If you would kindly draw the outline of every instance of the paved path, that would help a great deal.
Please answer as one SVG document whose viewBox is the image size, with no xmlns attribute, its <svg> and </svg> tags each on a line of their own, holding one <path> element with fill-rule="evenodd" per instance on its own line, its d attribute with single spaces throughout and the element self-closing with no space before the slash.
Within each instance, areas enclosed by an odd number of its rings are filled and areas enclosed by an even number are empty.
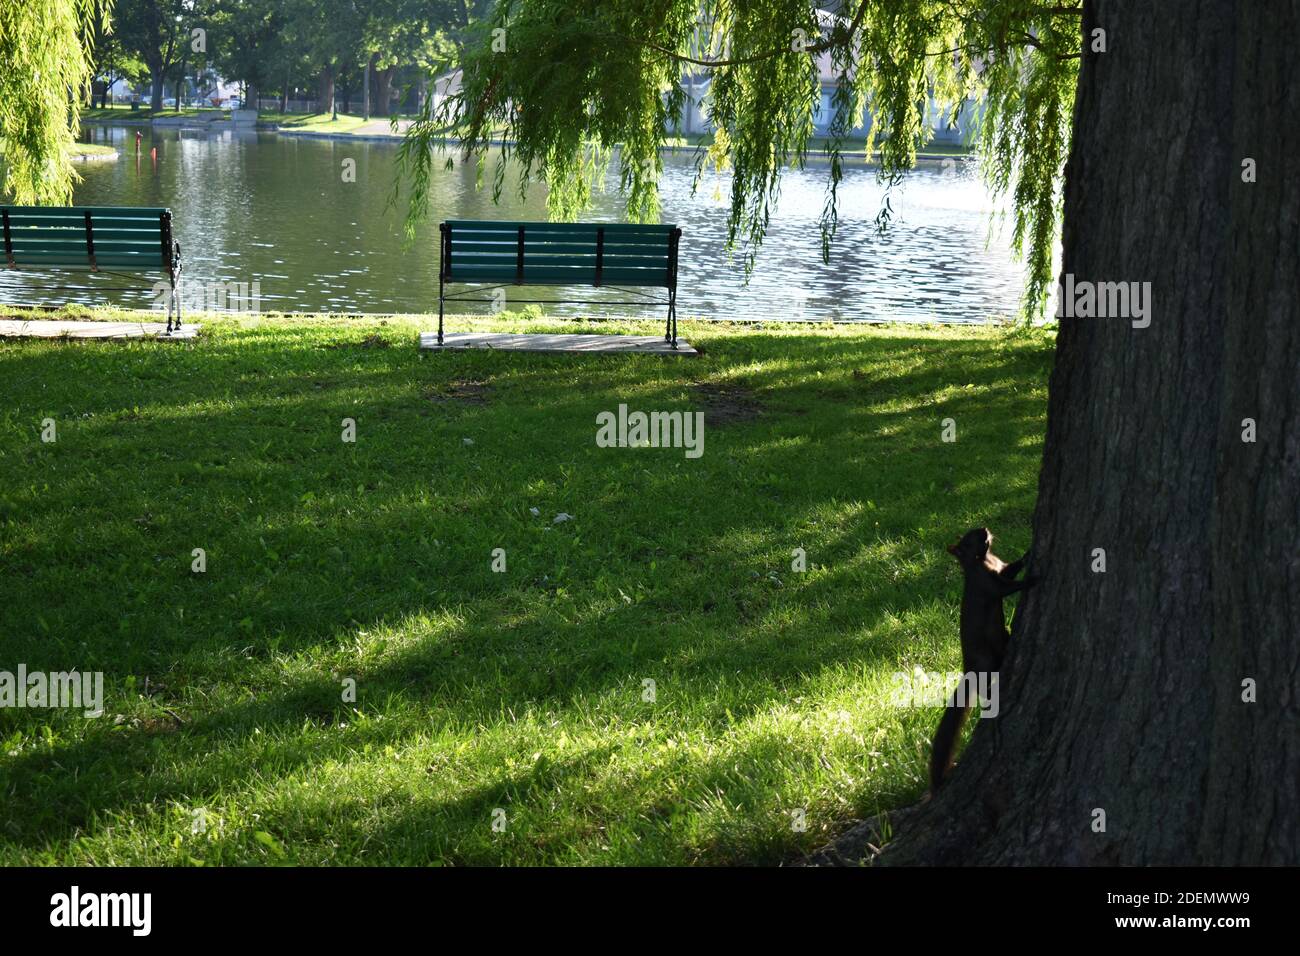
<svg viewBox="0 0 1300 956">
<path fill-rule="evenodd" d="M 0 320 L 0 337 L 13 338 L 67 338 L 88 339 L 159 338 L 165 340 L 191 339 L 197 336 L 199 325 L 187 324 L 167 335 L 165 322 L 117 322 L 50 320 Z"/>
</svg>

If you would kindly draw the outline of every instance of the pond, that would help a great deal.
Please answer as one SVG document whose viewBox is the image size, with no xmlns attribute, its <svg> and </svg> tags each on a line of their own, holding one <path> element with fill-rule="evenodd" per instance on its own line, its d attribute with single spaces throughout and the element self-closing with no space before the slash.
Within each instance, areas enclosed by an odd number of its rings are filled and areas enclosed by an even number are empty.
<svg viewBox="0 0 1300 956">
<path fill-rule="evenodd" d="M 85 140 L 118 147 L 118 161 L 82 164 L 74 201 L 81 205 L 170 206 L 188 278 L 204 282 L 259 283 L 262 310 L 380 313 L 437 311 L 438 221 L 457 218 L 544 219 L 544 189 L 538 186 L 523 201 L 511 187 L 495 207 L 488 191 L 476 191 L 473 168 L 436 169 L 429 219 L 409 246 L 401 230 L 403 208 L 387 206 L 395 175 L 396 143 L 293 137 L 270 131 L 194 130 L 141 127 L 86 127 Z M 851 162 L 842 185 L 840 226 L 829 264 L 821 262 L 818 218 L 825 196 L 826 164 L 811 160 L 807 169 L 787 171 L 770 229 L 748 282 L 740 255 L 729 258 L 724 247 L 728 181 L 705 180 L 693 195 L 694 151 L 667 154 L 661 188 L 664 222 L 676 222 L 683 230 L 678 309 L 684 318 L 982 323 L 1016 314 L 1024 272 L 1009 250 L 1008 228 L 991 231 L 993 202 L 975 176 L 974 163 L 925 163 L 891 198 L 895 219 L 888 232 L 880 236 L 873 221 L 884 195 L 872 168 Z M 0 269 L 0 300 L 11 303 L 72 302 L 148 306 L 152 277 L 137 291 L 120 291 L 120 277 L 35 274 Z M 622 221 L 622 197 L 614 187 L 596 196 L 589 220 Z M 49 291 L 50 284 L 90 286 L 94 291 Z M 355 161 L 355 182 L 344 181 L 344 160 Z M 581 306 L 555 307 L 560 315 L 593 311 Z M 144 134 L 139 156 L 133 147 L 137 128 Z"/>
</svg>

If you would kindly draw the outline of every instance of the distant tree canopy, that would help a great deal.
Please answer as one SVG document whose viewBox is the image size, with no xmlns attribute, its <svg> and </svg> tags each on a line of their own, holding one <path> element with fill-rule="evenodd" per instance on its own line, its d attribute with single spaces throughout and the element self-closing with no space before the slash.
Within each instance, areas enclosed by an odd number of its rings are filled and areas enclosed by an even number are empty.
<svg viewBox="0 0 1300 956">
<path fill-rule="evenodd" d="M 1081 2 L 1054 5 L 1043 0 L 846 0 L 830 15 L 804 0 L 500 0 L 475 27 L 462 57 L 463 87 L 436 106 L 431 101 L 404 143 L 402 161 L 412 183 L 411 225 L 426 209 L 434 146 L 458 140 L 466 157 L 483 154 L 494 140 L 514 141 L 506 150 L 521 163 L 520 191 L 536 178 L 547 182 L 551 216 L 572 219 L 589 202 L 594 178 L 605 173 L 615 145 L 630 217 L 649 221 L 658 215 L 659 149 L 687 101 L 686 76 L 704 74 L 710 81 L 703 109 L 717 133 L 700 169 L 731 168 L 729 241 L 744 248 L 749 266 L 765 234 L 783 169 L 806 160 L 821 98 L 817 56 L 828 56 L 837 80 L 829 138 L 828 190 L 821 221 L 826 257 L 836 228 L 846 140 L 869 108 L 872 120 L 866 148 L 880 150 L 880 175 L 891 184 L 915 164 L 917 149 L 927 141 L 927 99 L 956 110 L 971 96 L 984 97 L 977 141 L 987 182 L 1014 200 L 1014 243 L 1028 261 L 1027 312 L 1040 310 L 1052 281 L 1051 261 L 1060 221 L 1060 174 L 1069 149 L 1072 109 L 1081 45 Z M 498 165 L 494 192 L 503 188 L 504 165 Z M 882 226 L 890 217 L 887 203 L 877 217 Z"/>
<path fill-rule="evenodd" d="M 74 141 L 80 104 L 93 72 L 92 51 L 94 34 L 104 29 L 110 6 L 109 0 L 0 0 L 0 145 L 2 149 L 0 194 L 20 204 L 69 203 L 75 174 L 66 150 Z"/>
</svg>

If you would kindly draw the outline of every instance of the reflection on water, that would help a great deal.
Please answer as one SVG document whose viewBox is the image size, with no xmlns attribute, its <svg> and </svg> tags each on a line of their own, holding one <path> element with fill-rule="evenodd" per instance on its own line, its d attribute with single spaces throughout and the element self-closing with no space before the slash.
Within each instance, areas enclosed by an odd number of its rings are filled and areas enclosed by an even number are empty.
<svg viewBox="0 0 1300 956">
<path fill-rule="evenodd" d="M 545 219 L 543 189 L 535 187 L 524 201 L 509 187 L 499 207 L 475 187 L 472 168 L 435 171 L 430 217 L 409 247 L 401 234 L 401 208 L 386 208 L 395 172 L 396 145 L 282 136 L 270 132 L 194 131 L 145 127 L 139 156 L 134 149 L 135 127 L 88 127 L 87 139 L 119 147 L 118 162 L 84 164 L 74 200 L 79 204 L 168 206 L 173 210 L 187 277 L 198 281 L 259 282 L 263 309 L 383 313 L 437 311 L 437 221 L 450 218 Z M 871 168 L 851 167 L 840 187 L 841 220 L 830 264 L 821 263 L 818 218 L 824 200 L 826 169 L 818 164 L 786 173 L 767 237 L 748 285 L 740 256 L 729 262 L 724 251 L 727 181 L 706 180 L 692 196 L 693 152 L 669 155 L 661 187 L 664 220 L 683 227 L 678 306 L 684 316 L 741 319 L 980 322 L 1016 313 L 1024 270 L 1011 256 L 1004 230 L 989 242 L 991 201 L 967 164 L 930 164 L 912 174 L 892 199 L 895 221 L 882 237 L 873 224 L 883 194 Z M 55 277 L 0 270 L 0 298 L 8 302 L 71 301 L 147 305 L 152 276 L 138 292 L 107 291 L 103 287 L 124 285 L 120 278 L 80 274 Z M 611 222 L 623 219 L 617 190 L 599 194 L 587 218 Z M 102 287 L 90 292 L 48 292 L 51 283 Z M 520 298 L 549 298 L 556 290 L 509 290 Z M 356 182 L 344 182 L 344 160 L 355 160 Z M 581 306 L 553 306 L 555 313 L 592 312 Z"/>
</svg>

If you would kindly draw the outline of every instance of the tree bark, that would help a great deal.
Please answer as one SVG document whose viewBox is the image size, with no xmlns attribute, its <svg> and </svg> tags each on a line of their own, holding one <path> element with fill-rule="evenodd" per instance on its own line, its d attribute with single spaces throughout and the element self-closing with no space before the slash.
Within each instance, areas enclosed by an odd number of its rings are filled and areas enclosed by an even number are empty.
<svg viewBox="0 0 1300 956">
<path fill-rule="evenodd" d="M 317 113 L 325 113 L 332 111 L 334 96 L 334 75 L 332 67 L 324 67 L 321 71 L 319 79 Z"/>
<path fill-rule="evenodd" d="M 1151 282 L 1150 326 L 1138 329 L 1126 318 L 1061 318 L 1028 573 L 1041 579 L 1020 601 L 1001 678 L 1001 716 L 981 721 L 947 785 L 907 821 L 879 859 L 886 863 L 1086 864 L 1295 864 L 1300 862 L 1300 348 L 1300 195 L 1294 173 L 1300 93 L 1292 52 L 1300 30 L 1300 2 L 1204 2 L 1170 7 L 1117 0 L 1087 0 L 1071 155 L 1066 169 L 1062 271 L 1081 281 Z M 1094 27 L 1106 30 L 1108 52 L 1088 53 Z M 1256 161 L 1258 182 L 1243 182 L 1243 159 Z M 1243 419 L 1255 420 L 1256 442 L 1243 441 Z M 1244 681 L 1256 682 L 1256 702 L 1243 701 Z M 1105 573 L 1092 571 L 1098 548 L 1105 550 Z"/>
<path fill-rule="evenodd" d="M 164 80 L 160 70 L 154 72 L 151 68 L 151 111 L 155 113 L 161 112 L 162 108 L 163 90 L 163 86 Z"/>
<path fill-rule="evenodd" d="M 390 114 L 390 104 L 392 93 L 392 81 L 397 68 L 395 64 L 384 69 L 375 71 L 375 80 L 376 92 L 371 111 L 374 116 L 387 118 Z"/>
</svg>

